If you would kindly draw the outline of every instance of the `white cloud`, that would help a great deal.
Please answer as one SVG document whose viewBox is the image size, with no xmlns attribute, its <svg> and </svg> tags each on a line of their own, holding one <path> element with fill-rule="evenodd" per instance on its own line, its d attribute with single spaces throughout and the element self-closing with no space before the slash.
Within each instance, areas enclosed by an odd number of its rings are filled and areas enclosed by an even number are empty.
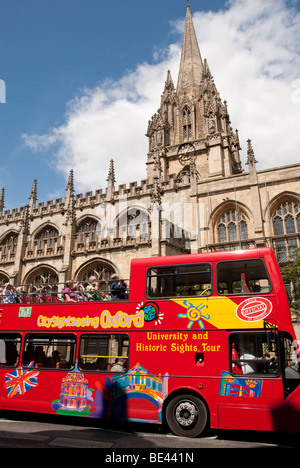
<svg viewBox="0 0 300 468">
<path fill-rule="evenodd" d="M 195 13 L 193 17 L 202 55 L 206 57 L 222 99 L 227 99 L 233 128 L 238 128 L 243 151 L 242 158 L 245 163 L 246 139 L 251 138 L 260 169 L 299 162 L 300 136 L 299 132 L 300 96 L 300 13 L 286 6 L 285 0 L 230 0 L 227 9 L 217 12 Z M 178 44 L 172 44 L 168 51 L 156 52 L 156 63 L 151 65 L 146 63 L 141 64 L 133 71 L 127 72 L 120 81 L 108 81 L 94 89 L 85 90 L 75 99 L 68 103 L 64 125 L 51 129 L 47 135 L 24 135 L 24 142 L 34 150 L 53 149 L 57 170 L 67 173 L 74 168 L 77 192 L 105 188 L 110 158 L 115 160 L 117 184 L 125 183 L 146 178 L 146 165 L 148 142 L 145 136 L 148 121 L 158 108 L 168 68 L 170 69 L 176 86 L 180 55 L 181 39 Z M 182 34 L 184 24 L 181 20 L 173 26 Z"/>
<path fill-rule="evenodd" d="M 260 169 L 299 162 L 300 135 L 299 131 L 300 109 L 297 86 L 300 75 L 300 13 L 291 8 L 287 8 L 284 0 L 231 0 L 228 10 L 216 14 L 212 13 L 205 15 L 197 13 L 194 19 L 202 55 L 206 57 L 222 99 L 227 99 L 232 126 L 238 128 L 242 147 L 242 158 L 245 162 L 246 139 L 251 138 Z"/>
</svg>

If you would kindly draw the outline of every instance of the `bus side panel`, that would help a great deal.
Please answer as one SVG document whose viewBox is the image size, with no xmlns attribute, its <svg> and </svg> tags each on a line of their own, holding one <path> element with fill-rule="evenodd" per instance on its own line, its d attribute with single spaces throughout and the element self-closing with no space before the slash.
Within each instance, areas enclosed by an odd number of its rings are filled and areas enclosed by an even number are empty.
<svg viewBox="0 0 300 468">
<path fill-rule="evenodd" d="M 282 397 L 272 402 L 265 398 L 262 402 L 262 406 L 258 406 L 252 405 L 252 400 L 249 405 L 238 406 L 233 403 L 227 406 L 220 404 L 218 407 L 218 429 L 237 430 L 277 431 L 280 432 L 300 432 L 300 397 L 298 389 L 284 401 Z M 276 385 L 271 385 L 270 391 L 276 393 Z M 278 379 L 278 394 L 280 395 L 281 382 Z M 265 388 L 268 382 L 264 382 Z"/>
<path fill-rule="evenodd" d="M 270 410 L 265 408 L 242 407 L 230 406 L 219 406 L 218 411 L 219 426 L 218 427 L 219 429 L 234 430 L 251 430 L 274 431 L 274 421 L 272 414 Z"/>
<path fill-rule="evenodd" d="M 60 394 L 61 380 L 63 373 L 55 371 L 40 370 L 36 368 L 19 367 L 15 369 L 1 369 L 0 380 L 1 397 L 0 402 L 1 408 L 10 410 L 38 412 L 53 413 L 52 401 L 55 396 Z"/>
</svg>

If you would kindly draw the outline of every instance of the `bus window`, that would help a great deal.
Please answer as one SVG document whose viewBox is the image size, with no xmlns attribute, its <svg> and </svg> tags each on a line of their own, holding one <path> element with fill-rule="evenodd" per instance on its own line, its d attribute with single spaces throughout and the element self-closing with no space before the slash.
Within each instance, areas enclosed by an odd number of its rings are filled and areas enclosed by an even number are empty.
<svg viewBox="0 0 300 468">
<path fill-rule="evenodd" d="M 75 346 L 76 342 L 74 335 L 58 335 L 28 334 L 25 339 L 23 356 L 22 359 L 22 366 L 34 363 L 34 367 L 56 369 L 70 369 L 74 367 Z"/>
<path fill-rule="evenodd" d="M 285 394 L 286 396 L 298 386 L 300 382 L 300 372 L 299 357 L 297 348 L 296 344 L 288 333 L 284 332 L 281 335 L 281 346 L 283 359 L 282 366 L 283 370 L 284 388 Z"/>
<path fill-rule="evenodd" d="M 199 263 L 195 264 L 154 267 L 148 269 L 147 274 L 147 283 L 146 294 L 148 298 L 159 297 L 167 297 L 206 296 L 212 294 L 212 280 L 211 265 L 208 263 Z"/>
<path fill-rule="evenodd" d="M 217 274 L 218 294 L 254 294 L 269 293 L 272 288 L 264 262 L 260 259 L 249 259 L 245 260 L 239 260 L 220 262 L 217 265 Z"/>
<path fill-rule="evenodd" d="M 20 353 L 21 345 L 21 335 L 16 334 L 4 333 L 6 334 L 0 333 L 0 366 L 11 366 L 15 367 L 18 365 Z"/>
<path fill-rule="evenodd" d="M 229 345 L 231 354 L 231 372 L 234 374 L 242 374 L 247 375 L 251 374 L 260 375 L 270 375 L 272 376 L 279 375 L 278 356 L 278 350 L 277 335 L 270 331 L 271 332 L 260 332 L 248 334 L 244 333 L 234 333 L 230 335 Z"/>
<path fill-rule="evenodd" d="M 79 358 L 79 367 L 84 370 L 121 372 L 125 372 L 128 368 L 129 342 L 129 336 L 126 334 L 85 334 L 81 336 Z"/>
</svg>

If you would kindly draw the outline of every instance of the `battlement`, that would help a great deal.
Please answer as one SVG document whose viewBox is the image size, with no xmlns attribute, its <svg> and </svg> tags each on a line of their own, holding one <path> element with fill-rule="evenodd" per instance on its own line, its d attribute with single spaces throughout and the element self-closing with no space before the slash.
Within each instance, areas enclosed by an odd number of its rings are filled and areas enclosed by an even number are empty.
<svg viewBox="0 0 300 468">
<path fill-rule="evenodd" d="M 108 197 L 109 189 L 97 189 L 95 192 L 89 191 L 84 194 L 80 193 L 73 195 L 74 201 L 74 208 L 81 210 L 101 204 L 106 203 L 117 203 L 122 198 L 133 199 L 139 199 L 142 197 L 149 197 L 157 182 L 163 192 L 180 188 L 189 185 L 189 181 L 187 176 L 178 179 L 175 174 L 171 174 L 166 181 L 159 179 L 152 183 L 146 179 L 141 181 L 139 185 L 137 181 L 130 182 L 129 184 L 120 184 L 117 189 L 113 187 Z M 20 221 L 26 217 L 26 210 L 31 218 L 36 217 L 51 216 L 59 213 L 63 214 L 66 209 L 66 199 L 59 198 L 52 200 L 38 202 L 35 207 L 31 204 L 10 210 L 5 210 L 0 218 L 0 224 L 6 224 Z"/>
</svg>

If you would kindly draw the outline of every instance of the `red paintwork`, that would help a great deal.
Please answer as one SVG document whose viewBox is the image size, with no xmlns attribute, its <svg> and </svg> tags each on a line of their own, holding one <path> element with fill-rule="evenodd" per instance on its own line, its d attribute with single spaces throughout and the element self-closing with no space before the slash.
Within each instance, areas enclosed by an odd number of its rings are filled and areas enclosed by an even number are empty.
<svg viewBox="0 0 300 468">
<path fill-rule="evenodd" d="M 300 396 L 298 387 L 284 400 L 282 377 L 263 378 L 260 398 L 220 395 L 221 377 L 223 372 L 229 370 L 228 336 L 232 329 L 226 322 L 226 314 L 222 325 L 220 316 L 216 324 L 212 320 L 203 318 L 204 330 L 195 325 L 187 330 L 187 321 L 177 315 L 187 311 L 183 304 L 167 299 L 156 299 L 152 301 L 145 297 L 145 283 L 146 273 L 148 266 L 210 262 L 214 268 L 218 261 L 246 258 L 264 258 L 273 286 L 272 292 L 263 295 L 273 306 L 267 320 L 275 320 L 279 330 L 288 331 L 295 340 L 287 299 L 278 266 L 271 249 L 264 248 L 245 251 L 235 251 L 133 260 L 131 265 L 130 292 L 129 301 L 120 302 L 32 304 L 31 317 L 18 318 L 20 305 L 1 305 L 0 332 L 18 331 L 24 336 L 27 332 L 72 333 L 77 336 L 77 344 L 82 333 L 128 333 L 130 341 L 129 368 L 135 376 L 138 369 L 144 368 L 148 374 L 140 378 L 141 385 L 135 394 L 123 394 L 117 405 L 113 408 L 111 383 L 112 374 L 108 372 L 94 373 L 90 371 L 82 371 L 92 393 L 88 414 L 77 415 L 124 418 L 160 423 L 162 419 L 161 409 L 174 394 L 191 392 L 200 396 L 208 407 L 211 427 L 225 429 L 300 431 Z M 5 387 L 5 376 L 15 370 L 10 367 L 0 367 L 0 407 L 4 409 L 23 410 L 50 413 L 57 412 L 52 403 L 60 398 L 62 380 L 69 373 L 65 370 L 39 370 L 37 387 L 9 399 Z M 225 306 L 235 310 L 248 296 L 219 297 L 215 283 L 212 296 L 200 298 L 205 304 L 211 318 L 215 318 Z M 146 322 L 138 312 L 144 302 L 155 302 L 159 307 L 159 313 L 163 315 L 160 323 Z M 150 374 L 150 379 L 155 376 L 168 387 L 160 403 L 158 394 L 149 392 L 146 399 L 145 381 Z M 200 352 L 205 354 L 204 364 L 197 363 L 195 355 Z M 245 330 L 249 324 L 240 320 L 240 329 Z M 89 318 L 95 320 L 88 325 Z M 234 320 L 239 320 L 235 315 Z"/>
</svg>

